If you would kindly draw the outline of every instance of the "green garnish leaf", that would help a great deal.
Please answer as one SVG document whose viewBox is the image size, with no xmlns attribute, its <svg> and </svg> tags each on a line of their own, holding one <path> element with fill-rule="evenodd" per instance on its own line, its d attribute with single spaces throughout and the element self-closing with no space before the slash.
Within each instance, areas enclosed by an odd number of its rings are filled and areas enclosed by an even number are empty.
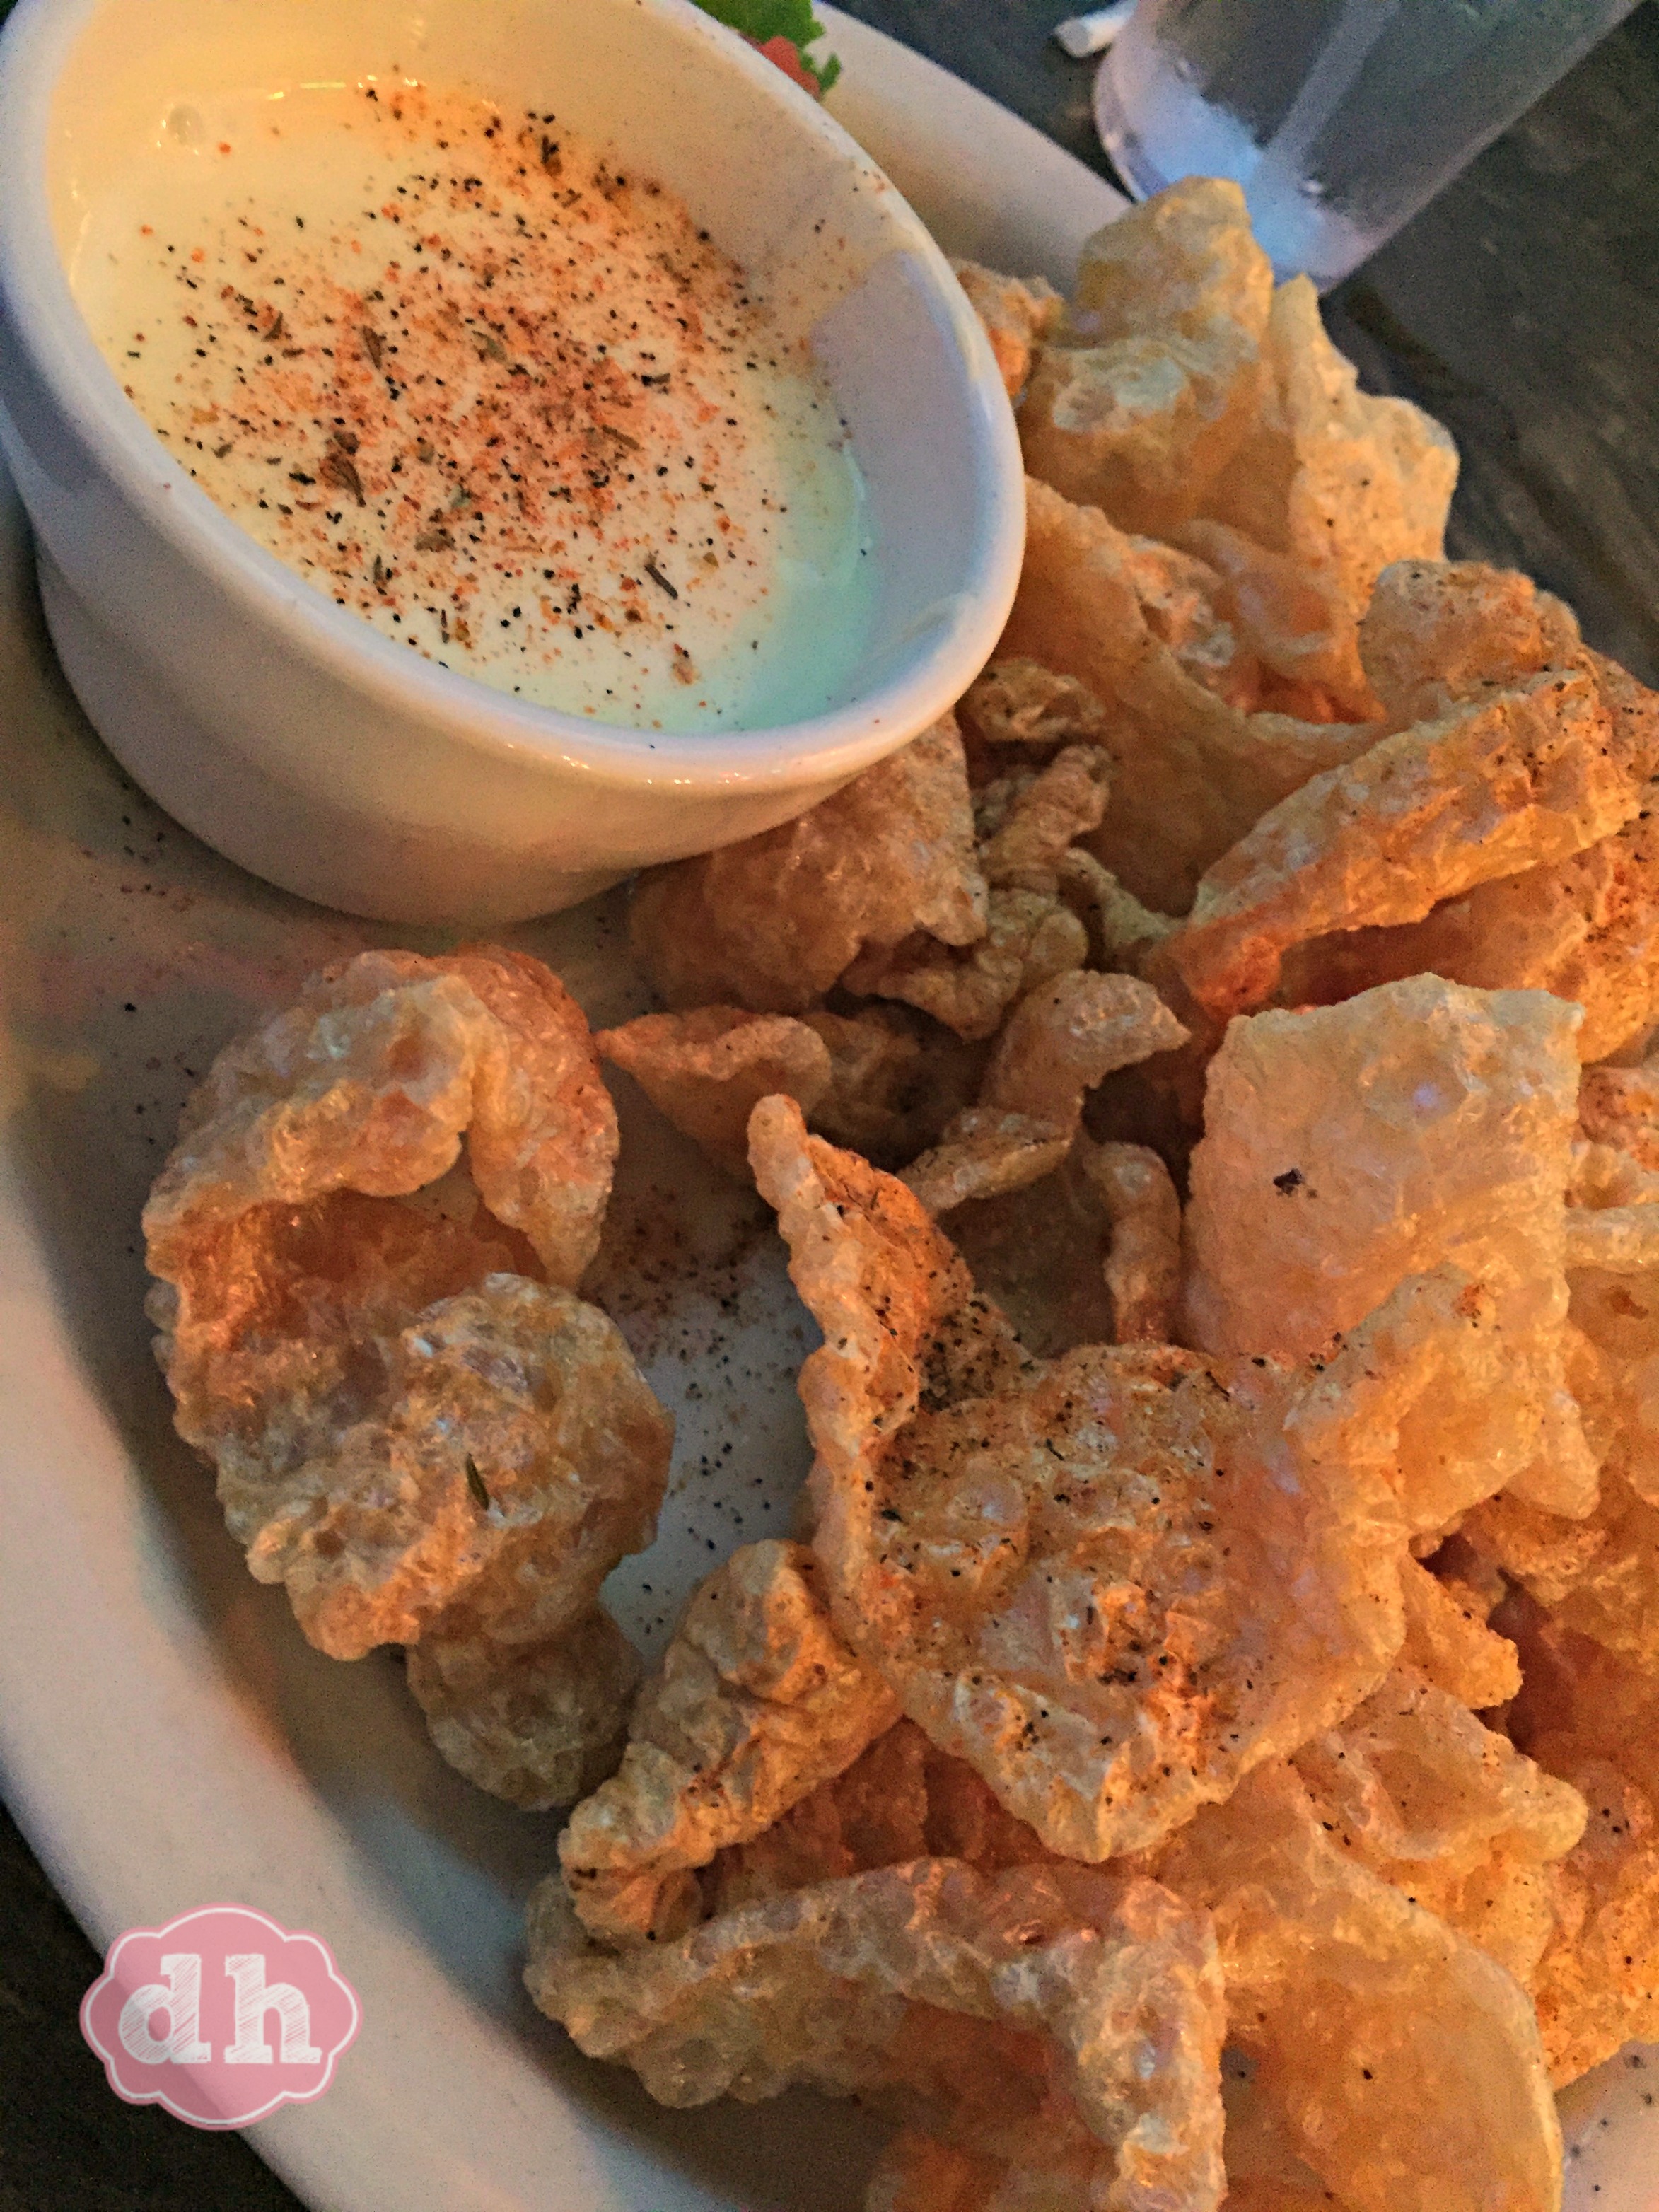
<svg viewBox="0 0 1659 2212">
<path fill-rule="evenodd" d="M 697 0 L 697 4 L 720 21 L 763 47 L 773 39 L 781 37 L 795 47 L 803 70 L 816 83 L 821 94 L 829 92 L 840 74 L 841 62 L 833 55 L 818 63 L 809 57 L 806 49 L 823 35 L 823 27 L 812 15 L 811 0 Z"/>
</svg>

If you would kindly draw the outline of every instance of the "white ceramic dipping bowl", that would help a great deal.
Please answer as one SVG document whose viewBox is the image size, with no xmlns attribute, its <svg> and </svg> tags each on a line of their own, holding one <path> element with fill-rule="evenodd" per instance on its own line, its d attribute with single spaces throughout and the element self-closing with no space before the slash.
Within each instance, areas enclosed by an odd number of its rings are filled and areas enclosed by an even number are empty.
<svg viewBox="0 0 1659 2212">
<path fill-rule="evenodd" d="M 961 693 L 994 647 L 1016 586 L 1024 526 L 1018 444 L 988 345 L 946 264 L 910 209 L 856 144 L 778 69 L 684 0 L 21 0 L 0 40 L 0 442 L 34 524 L 46 618 L 71 684 L 123 766 L 179 821 L 248 870 L 313 900 L 386 921 L 478 926 L 568 905 L 638 866 L 712 848 L 787 820 L 926 726 Z M 791 335 L 809 332 L 867 483 L 878 591 L 871 648 L 828 712 L 783 726 L 696 737 L 612 728 L 523 702 L 409 653 L 286 569 L 200 491 L 125 397 L 72 298 L 65 265 L 99 189 L 179 106 L 305 84 L 402 76 L 544 110 L 682 198 Z"/>
</svg>

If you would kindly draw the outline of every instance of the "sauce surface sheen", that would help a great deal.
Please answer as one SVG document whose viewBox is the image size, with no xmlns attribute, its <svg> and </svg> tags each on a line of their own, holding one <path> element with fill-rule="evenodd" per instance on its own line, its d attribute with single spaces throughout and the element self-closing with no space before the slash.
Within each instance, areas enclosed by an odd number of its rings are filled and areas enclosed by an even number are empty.
<svg viewBox="0 0 1659 2212">
<path fill-rule="evenodd" d="M 410 649 L 510 694 L 611 724 L 684 732 L 796 721 L 834 702 L 860 659 L 872 613 L 863 487 L 830 393 L 804 349 L 788 349 L 742 276 L 670 194 L 571 136 L 551 114 L 507 117 L 477 97 L 400 83 L 314 88 L 173 111 L 88 210 L 70 271 L 77 301 L 130 398 L 206 493 L 300 576 Z"/>
</svg>

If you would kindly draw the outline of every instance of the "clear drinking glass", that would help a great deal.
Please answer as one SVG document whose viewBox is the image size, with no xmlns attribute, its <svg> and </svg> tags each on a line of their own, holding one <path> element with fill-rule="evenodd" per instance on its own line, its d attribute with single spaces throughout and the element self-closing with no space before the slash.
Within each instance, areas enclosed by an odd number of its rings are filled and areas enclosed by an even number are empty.
<svg viewBox="0 0 1659 2212">
<path fill-rule="evenodd" d="M 1281 276 L 1305 270 L 1322 289 L 1340 279 L 1393 233 L 1629 11 L 1637 0 L 1144 0 L 1103 61 L 1095 88 L 1096 117 L 1102 138 L 1129 188 L 1141 198 L 1187 174 L 1229 176 L 1243 185 L 1257 235 Z"/>
</svg>

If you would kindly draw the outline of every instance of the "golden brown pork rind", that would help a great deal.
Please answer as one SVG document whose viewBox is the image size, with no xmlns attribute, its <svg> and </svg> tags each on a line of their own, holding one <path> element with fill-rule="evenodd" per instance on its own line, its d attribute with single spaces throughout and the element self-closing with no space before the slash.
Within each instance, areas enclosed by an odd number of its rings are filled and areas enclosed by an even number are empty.
<svg viewBox="0 0 1659 2212">
<path fill-rule="evenodd" d="M 1463 1704 L 1406 1666 L 1396 1666 L 1376 1691 L 1340 1724 L 1300 1747 L 1291 1761 L 1334 1843 L 1493 1957 L 1528 1987 L 1556 1924 L 1549 1868 L 1574 1848 L 1584 1831 L 1587 1807 L 1578 1792 L 1516 1750 L 1507 1736 L 1483 1726 Z"/>
<path fill-rule="evenodd" d="M 1149 1861 L 1159 1881 L 1215 1914 L 1232 2040 L 1255 2062 L 1257 2084 L 1282 2118 L 1299 2154 L 1351 2212 L 1478 2212 L 1497 2203 L 1519 2212 L 1554 2212 L 1559 2202 L 1561 2137 L 1532 2007 L 1507 1970 L 1334 1843 L 1297 1774 L 1279 1762 L 1257 1769 L 1224 1805 L 1208 1808 Z"/>
<path fill-rule="evenodd" d="M 1136 971 L 1138 962 L 1180 927 L 1175 918 L 1153 912 L 1126 889 L 1091 853 L 1075 848 L 1062 859 L 1059 872 L 1061 891 L 1073 907 L 1087 917 L 1091 926 L 1091 956 L 1094 963 L 1109 970 Z"/>
<path fill-rule="evenodd" d="M 600 1055 L 634 1078 L 665 1117 L 729 1172 L 746 1174 L 747 1118 L 760 1097 L 775 1093 L 789 1094 L 809 1116 L 830 1089 L 833 1066 L 823 1037 L 803 1022 L 784 1015 L 754 1015 L 740 1008 L 710 1006 L 678 1014 L 647 1015 L 595 1036 Z"/>
<path fill-rule="evenodd" d="M 960 2135 L 971 2158 L 1084 2179 L 1091 2203 L 1127 2212 L 1155 2212 L 1172 2203 L 1210 2212 L 1221 2202 L 1220 1984 L 1206 1923 L 1156 1884 L 1050 1863 L 985 1877 L 955 1859 L 922 1858 L 743 1905 L 671 1942 L 609 1953 L 586 1938 L 556 1877 L 532 1899 L 527 1984 L 538 2004 L 564 2024 L 583 2051 L 630 2065 L 659 2102 L 687 2106 L 726 2094 L 753 2102 L 799 2082 L 921 2114 L 935 2136 Z"/>
<path fill-rule="evenodd" d="M 276 1402 L 252 1437 L 216 1437 L 222 1500 L 258 1580 L 283 1583 L 307 1638 L 334 1657 L 356 1658 L 382 1642 L 414 1643 L 427 1632 L 507 1644 L 541 1643 L 582 1619 L 617 1559 L 651 1542 L 672 1449 L 672 1423 L 640 1376 L 621 1334 L 607 1316 L 565 1291 L 511 1274 L 494 1274 L 478 1287 L 419 1310 L 395 1339 L 374 1347 L 386 1364 L 375 1397 L 332 1437 L 310 1438 L 304 1457 L 285 1458 L 287 1407 Z"/>
<path fill-rule="evenodd" d="M 1520 1666 L 1514 1644 L 1489 1625 L 1489 1616 L 1505 1590 L 1500 1577 L 1491 1594 L 1480 1591 L 1451 1572 L 1432 1571 L 1414 1559 L 1402 1568 L 1401 1586 L 1406 1613 L 1406 1634 L 1401 1661 L 1473 1711 L 1498 1706 L 1514 1698 L 1521 1686 Z"/>
<path fill-rule="evenodd" d="M 975 815 L 981 844 L 981 866 L 989 886 L 1052 893 L 1058 889 L 1060 863 L 1076 838 L 1098 827 L 1105 810 L 1111 775 L 1111 756 L 1097 745 L 1069 745 L 1061 750 L 1043 769 L 1000 780 L 976 793 Z"/>
<path fill-rule="evenodd" d="M 1206 486 L 1234 455 L 1253 426 L 1266 386 L 1260 353 L 1273 294 L 1270 266 L 1253 237 L 1240 189 L 1220 180 L 1193 179 L 1174 185 L 1092 236 L 1085 246 L 1061 345 L 1048 347 L 1038 360 L 1020 415 L 1030 471 L 1079 501 L 1102 507 L 1127 528 L 1161 537 L 1198 509 Z"/>
<path fill-rule="evenodd" d="M 1358 628 L 1352 611 L 1333 581 L 1260 544 L 1225 523 L 1198 517 L 1178 532 L 1179 545 L 1202 559 L 1223 582 L 1218 609 L 1235 628 L 1242 646 L 1310 706 L 1316 692 L 1328 712 L 1308 719 L 1357 723 L 1378 719 L 1381 709 L 1360 658 Z M 1282 694 L 1271 703 L 1284 704 Z"/>
<path fill-rule="evenodd" d="M 1450 1262 L 1497 1302 L 1490 1367 L 1468 1376 L 1462 1407 L 1442 1394 L 1431 1410 L 1437 1432 L 1410 1455 L 1407 1508 L 1415 1528 L 1432 1530 L 1508 1482 L 1566 1510 L 1588 1511 L 1595 1498 L 1595 1465 L 1566 1384 L 1566 1186 L 1577 1109 L 1576 1010 L 1541 994 L 1478 994 L 1423 975 L 1328 1008 L 1235 1019 L 1208 1070 L 1205 1136 L 1191 1157 L 1184 1325 L 1188 1340 L 1220 1352 L 1306 1355 L 1380 1305 L 1402 1279 Z"/>
<path fill-rule="evenodd" d="M 1197 999 L 1218 1018 L 1259 1006 L 1276 990 L 1285 951 L 1334 931 L 1419 921 L 1442 901 L 1528 866 L 1557 864 L 1620 829 L 1640 805 L 1640 791 L 1613 744 L 1613 725 L 1592 671 L 1571 667 L 1544 670 L 1504 690 L 1455 703 L 1441 717 L 1381 739 L 1356 760 L 1313 778 L 1266 813 L 1203 877 L 1186 927 L 1166 947 Z"/>
<path fill-rule="evenodd" d="M 902 1170 L 900 1178 L 933 1217 L 947 1212 L 969 1200 L 991 1199 L 1025 1188 L 1061 1166 L 1072 1147 L 1072 1135 L 1047 1118 L 985 1106 L 969 1108 L 955 1115 L 939 1141 Z"/>
<path fill-rule="evenodd" d="M 1275 713 L 1245 713 L 1193 672 L 1199 660 L 1182 661 L 1181 640 L 1158 605 L 1162 577 L 1171 562 L 1193 559 L 1154 548 L 1126 535 L 1099 510 L 1075 506 L 1033 478 L 1027 485 L 1028 543 L 1019 588 L 998 657 L 1023 657 L 1075 679 L 1103 702 L 1111 717 L 1109 743 L 1117 763 L 1112 802 L 1090 847 L 1128 890 L 1157 910 L 1178 914 L 1189 907 L 1199 878 L 1269 809 L 1309 778 L 1352 757 L 1371 743 L 1377 728 L 1305 721 Z"/>
<path fill-rule="evenodd" d="M 1181 1278 L 1181 1205 L 1170 1170 L 1158 1152 L 1144 1146 L 1117 1142 L 1082 1146 L 1080 1164 L 1102 1198 L 1111 1228 L 1103 1278 L 1112 1308 L 1114 1340 L 1126 1344 L 1156 1344 L 1173 1341 Z"/>
<path fill-rule="evenodd" d="M 741 1548 L 695 1592 L 661 1665 L 634 1710 L 621 1768 L 577 1808 L 559 1844 L 565 1879 L 584 1926 L 609 1941 L 676 1936 L 700 1916 L 700 1893 L 691 1870 L 707 1864 L 720 1850 L 763 1835 L 796 1802 L 848 1766 L 896 1718 L 896 1699 L 836 1634 L 818 1590 L 820 1571 L 805 1547 L 771 1540 Z"/>
<path fill-rule="evenodd" d="M 1379 1680 L 1403 1637 L 1398 1565 L 1403 1539 L 1389 1481 L 1399 1424 L 1431 1377 L 1431 1363 L 1382 1357 L 1364 1331 L 1310 1389 L 1289 1371 L 1242 1362 L 1219 1366 L 1168 1347 L 1087 1347 L 1052 1363 L 1005 1365 L 976 1393 L 919 1411 L 927 1334 L 963 1303 L 961 1263 L 902 1188 L 808 1139 L 787 1102 L 764 1102 L 750 1132 L 757 1180 L 792 1249 L 792 1275 L 827 1340 L 803 1370 L 801 1389 L 818 1458 L 811 1478 L 832 1613 L 844 1635 L 881 1671 L 933 1741 L 967 1761 L 1052 1848 L 1094 1861 L 1147 1844 L 1236 1784 L 1241 1772 L 1335 1720 Z M 1418 1346 L 1480 1330 L 1480 1316 L 1447 1306 L 1396 1326 Z"/>
<path fill-rule="evenodd" d="M 1585 1137 L 1593 1143 L 1616 1147 L 1648 1171 L 1659 1176 L 1659 1060 L 1650 1055 L 1636 1066 L 1587 1066 L 1580 1085 L 1580 1121 Z"/>
<path fill-rule="evenodd" d="M 799 1012 L 822 997 L 861 952 L 884 951 L 917 933 L 944 945 L 972 945 L 987 934 L 986 889 L 977 866 L 963 747 L 950 716 L 795 820 L 734 845 L 646 873 L 635 891 L 631 917 L 634 949 L 668 1006 L 678 1010 L 724 1002 L 759 1012 Z"/>
<path fill-rule="evenodd" d="M 602 1607 L 546 1643 L 505 1645 L 489 1639 L 428 1634 L 407 1653 L 409 1686 L 424 1711 L 433 1741 L 449 1765 L 489 1793 L 528 1811 L 573 1805 L 613 1771 L 622 1756 L 629 1712 L 643 1671 L 638 1653 Z"/>
<path fill-rule="evenodd" d="M 952 258 L 951 266 L 986 331 L 1009 398 L 1017 400 L 1029 378 L 1034 352 L 1055 331 L 1065 309 L 1060 295 L 1041 275 L 1022 279 L 1006 276 L 969 260 Z"/>
<path fill-rule="evenodd" d="M 987 745 L 1015 744 L 1055 748 L 1071 743 L 1104 744 L 1109 720 L 1100 701 L 1074 678 L 1059 674 L 1030 659 L 1013 659 L 991 662 L 966 692 L 957 710 L 964 730 Z"/>
<path fill-rule="evenodd" d="M 297 1005 L 223 1050 L 185 1109 L 177 1145 L 152 1190 L 143 1215 L 151 1273 L 185 1287 L 208 1243 L 234 1234 L 236 1222 L 259 1206 L 308 1206 L 340 1192 L 401 1197 L 435 1182 L 456 1164 L 465 1135 L 470 1175 L 497 1236 L 503 1226 L 528 1240 L 549 1279 L 574 1288 L 597 1247 L 617 1147 L 615 1118 L 582 1013 L 555 975 L 528 956 L 500 948 L 477 948 L 435 960 L 405 951 L 368 951 L 310 978 Z"/>
<path fill-rule="evenodd" d="M 1361 394 L 1353 367 L 1333 347 L 1322 323 L 1316 289 L 1305 276 L 1297 276 L 1275 291 L 1262 347 L 1271 386 L 1259 422 L 1200 502 L 1202 514 L 1232 526 L 1335 586 L 1357 617 L 1364 612 L 1378 574 L 1396 560 L 1438 560 L 1458 465 L 1454 442 L 1441 426 L 1405 399 Z"/>
<path fill-rule="evenodd" d="M 1571 611 L 1523 575 L 1474 562 L 1399 560 L 1382 571 L 1358 628 L 1358 648 L 1367 677 L 1391 720 L 1401 728 L 1437 718 L 1456 703 L 1552 666 L 1571 665 L 1580 657 L 1581 640 Z"/>
<path fill-rule="evenodd" d="M 988 893 L 987 933 L 967 947 L 952 948 L 923 933 L 914 936 L 890 951 L 865 953 L 842 978 L 848 990 L 904 1000 L 970 1042 L 994 1036 L 1008 1008 L 1022 994 L 1081 966 L 1088 954 L 1088 933 L 1058 893 L 999 887 Z"/>
<path fill-rule="evenodd" d="M 1623 829 L 1559 862 L 1488 881 L 1440 905 L 1419 922 L 1328 936 L 1291 949 L 1280 972 L 1279 996 L 1292 1003 L 1327 1003 L 1409 975 L 1431 972 L 1479 989 L 1544 989 L 1585 1010 L 1578 1045 L 1581 1060 L 1595 1062 L 1647 1035 L 1659 1014 L 1659 848 L 1646 807 Z"/>
</svg>

